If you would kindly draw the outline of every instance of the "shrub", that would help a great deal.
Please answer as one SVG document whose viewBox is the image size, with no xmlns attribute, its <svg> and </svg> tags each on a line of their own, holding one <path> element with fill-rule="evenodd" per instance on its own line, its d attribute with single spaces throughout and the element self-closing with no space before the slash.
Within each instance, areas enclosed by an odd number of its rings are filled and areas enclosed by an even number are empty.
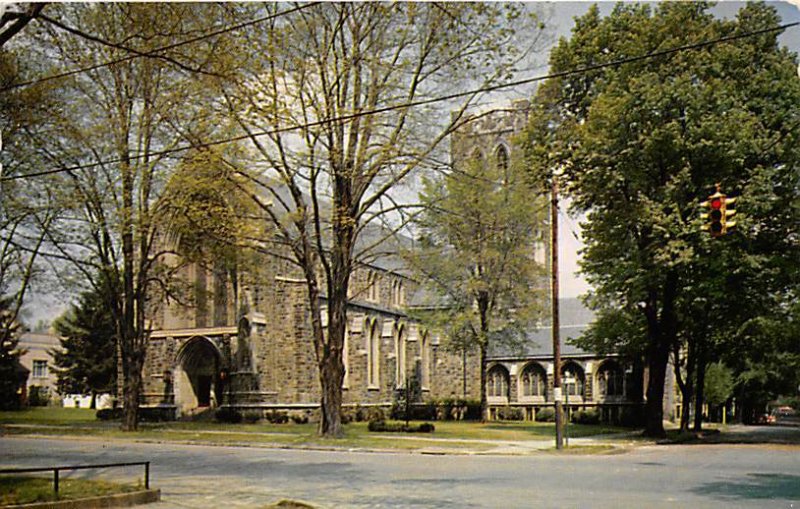
<svg viewBox="0 0 800 509">
<path fill-rule="evenodd" d="M 261 412 L 257 410 L 247 410 L 242 415 L 242 420 L 246 423 L 252 424 L 257 422 L 261 420 L 262 416 Z"/>
<path fill-rule="evenodd" d="M 383 421 L 386 417 L 384 409 L 380 407 L 371 407 L 367 409 L 366 416 L 365 420 L 370 421 Z"/>
<path fill-rule="evenodd" d="M 595 425 L 600 423 L 600 413 L 596 410 L 579 410 L 572 413 L 571 419 L 573 423 L 580 424 Z"/>
<path fill-rule="evenodd" d="M 159 422 L 175 420 L 175 408 L 171 406 L 159 406 L 155 407 L 140 407 L 139 412 L 139 417 L 142 422 Z"/>
<path fill-rule="evenodd" d="M 120 407 L 118 408 L 111 408 L 101 409 L 96 412 L 96 418 L 100 420 L 106 421 L 113 420 L 118 420 L 122 418 L 122 408 Z"/>
<path fill-rule="evenodd" d="M 386 416 L 383 408 L 375 406 L 365 406 L 357 405 L 354 407 L 342 407 L 342 422 L 345 424 L 351 422 L 367 422 L 375 420 L 384 420 Z"/>
<path fill-rule="evenodd" d="M 480 400 L 470 400 L 446 398 L 430 404 L 435 410 L 430 410 L 437 420 L 482 420 Z"/>
<path fill-rule="evenodd" d="M 540 409 L 536 414 L 536 420 L 542 422 L 555 422 L 555 409 L 551 407 L 546 407 Z"/>
<path fill-rule="evenodd" d="M 435 426 L 431 423 L 422 423 L 418 425 L 412 425 L 406 426 L 405 423 L 399 422 L 392 422 L 388 423 L 382 420 L 369 421 L 368 428 L 369 432 L 405 432 L 412 433 L 416 432 L 425 433 L 431 433 L 435 431 Z"/>
<path fill-rule="evenodd" d="M 50 397 L 48 388 L 35 385 L 31 385 L 28 389 L 28 405 L 35 407 L 48 406 L 50 402 Z"/>
<path fill-rule="evenodd" d="M 288 413 L 284 411 L 273 410 L 264 414 L 264 418 L 269 422 L 273 424 L 284 424 L 288 422 L 289 418 Z"/>
<path fill-rule="evenodd" d="M 305 424 L 309 422 L 309 417 L 308 413 L 304 412 L 294 412 L 290 413 L 289 417 L 293 423 L 298 424 Z"/>
<path fill-rule="evenodd" d="M 497 410 L 497 420 L 514 421 L 520 421 L 524 420 L 524 411 L 520 408 L 502 407 Z"/>
<path fill-rule="evenodd" d="M 215 414 L 215 419 L 220 422 L 237 424 L 242 422 L 243 417 L 241 413 L 234 409 L 228 407 L 224 407 L 217 410 Z"/>
<path fill-rule="evenodd" d="M 643 407 L 627 407 L 623 408 L 620 416 L 619 423 L 621 426 L 630 427 L 637 427 L 643 424 L 644 421 L 643 416 Z"/>
<path fill-rule="evenodd" d="M 480 400 L 462 400 L 465 410 L 463 416 L 463 420 L 473 420 L 471 421 L 480 420 L 483 418 L 481 410 L 481 405 Z"/>
<path fill-rule="evenodd" d="M 437 419 L 437 404 L 434 402 L 429 402 L 425 403 L 413 403 L 409 408 L 409 420 L 433 420 Z M 393 404 L 390 413 L 390 418 L 398 420 L 406 420 L 406 410 L 404 405 Z"/>
<path fill-rule="evenodd" d="M 423 423 L 418 426 L 418 430 L 416 431 L 427 433 L 431 433 L 435 431 L 435 427 L 433 423 Z"/>
</svg>

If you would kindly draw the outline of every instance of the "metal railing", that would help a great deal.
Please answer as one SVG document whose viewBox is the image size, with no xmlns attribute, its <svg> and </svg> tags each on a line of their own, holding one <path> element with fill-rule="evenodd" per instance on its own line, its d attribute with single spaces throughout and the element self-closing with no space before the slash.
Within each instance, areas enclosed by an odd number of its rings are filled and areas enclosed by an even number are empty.
<svg viewBox="0 0 800 509">
<path fill-rule="evenodd" d="M 150 461 L 145 462 L 136 462 L 120 463 L 70 466 L 44 467 L 30 468 L 0 469 L 0 475 L 7 474 L 33 473 L 38 472 L 53 472 L 53 480 L 54 492 L 57 498 L 59 491 L 59 486 L 60 472 L 66 470 L 86 470 L 106 468 L 137 466 L 144 466 L 144 481 L 145 489 L 149 490 L 150 482 Z"/>
</svg>

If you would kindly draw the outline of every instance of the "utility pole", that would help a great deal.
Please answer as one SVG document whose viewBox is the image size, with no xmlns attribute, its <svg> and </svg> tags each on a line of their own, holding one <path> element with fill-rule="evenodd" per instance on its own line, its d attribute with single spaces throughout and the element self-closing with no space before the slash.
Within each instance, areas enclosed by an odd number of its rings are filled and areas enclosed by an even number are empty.
<svg viewBox="0 0 800 509">
<path fill-rule="evenodd" d="M 560 373 L 561 369 L 559 304 L 558 248 L 558 187 L 557 178 L 554 173 L 552 177 L 551 202 L 551 276 L 552 332 L 554 365 L 553 374 L 553 388 L 555 408 L 556 448 L 559 450 L 563 449 L 563 428 Z"/>
</svg>

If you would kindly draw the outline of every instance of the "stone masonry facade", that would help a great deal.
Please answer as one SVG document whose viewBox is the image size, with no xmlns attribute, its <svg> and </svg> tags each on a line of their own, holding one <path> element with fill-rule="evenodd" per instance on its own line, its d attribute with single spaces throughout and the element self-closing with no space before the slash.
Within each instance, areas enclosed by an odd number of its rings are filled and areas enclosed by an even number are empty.
<svg viewBox="0 0 800 509">
<path fill-rule="evenodd" d="M 143 405 L 175 410 L 175 416 L 221 406 L 264 411 L 272 409 L 309 412 L 319 406 L 320 382 L 313 348 L 305 281 L 297 268 L 282 258 L 261 255 L 250 271 L 234 271 L 210 264 L 190 263 L 180 270 L 192 303 L 172 301 L 162 304 L 154 317 L 144 371 Z M 343 359 L 346 369 L 342 400 L 345 406 L 390 406 L 408 379 L 418 383 L 423 401 L 450 399 L 480 399 L 480 366 L 476 352 L 451 352 L 446 339 L 411 319 L 407 313 L 418 284 L 400 270 L 358 265 L 351 277 L 347 329 Z M 489 357 L 487 394 L 491 418 L 501 418 L 502 409 L 517 408 L 525 419 L 535 419 L 537 410 L 553 405 L 552 357 L 538 355 Z M 635 391 L 631 391 L 637 371 L 610 356 L 584 355 L 563 358 L 577 380 L 569 403 L 617 413 L 620 407 L 639 404 Z M 511 138 L 526 124 L 528 103 L 520 100 L 507 109 L 479 114 L 451 137 L 452 164 L 478 155 L 490 164 L 508 164 L 513 161 Z M 548 253 L 544 223 L 535 259 L 547 267 Z"/>
<path fill-rule="evenodd" d="M 314 356 L 305 282 L 289 262 L 265 257 L 257 274 L 238 275 L 235 284 L 230 275 L 194 264 L 183 269 L 183 277 L 190 281 L 195 290 L 194 303 L 190 306 L 173 302 L 164 305 L 153 325 L 144 372 L 143 406 L 174 407 L 178 416 L 198 409 L 226 405 L 241 409 L 309 410 L 318 407 L 320 386 L 316 361 Z M 357 268 L 352 276 L 344 359 L 346 371 L 343 393 L 344 405 L 390 407 L 396 392 L 410 376 L 419 382 L 423 400 L 447 397 L 478 399 L 479 370 L 474 357 L 447 353 L 440 338 L 408 317 L 405 303 L 417 284 L 406 276 L 376 267 Z"/>
</svg>

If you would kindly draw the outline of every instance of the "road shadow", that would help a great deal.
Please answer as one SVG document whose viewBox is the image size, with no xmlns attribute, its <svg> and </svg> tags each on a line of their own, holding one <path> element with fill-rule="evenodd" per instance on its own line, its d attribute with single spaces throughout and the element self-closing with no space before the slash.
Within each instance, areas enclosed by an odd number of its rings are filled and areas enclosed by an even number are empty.
<svg viewBox="0 0 800 509">
<path fill-rule="evenodd" d="M 800 500 L 800 476 L 794 475 L 770 473 L 749 473 L 746 478 L 711 482 L 700 485 L 690 490 L 696 494 L 726 501 L 747 499 L 752 500 L 772 499 L 779 500 Z"/>
<path fill-rule="evenodd" d="M 667 439 L 658 443 L 668 445 L 672 444 L 691 445 L 718 444 L 765 444 L 788 445 L 800 445 L 800 427 L 792 426 L 749 426 L 737 425 L 723 431 L 714 429 L 704 430 L 700 432 L 690 432 L 678 433 L 677 431 L 670 433 Z"/>
</svg>

